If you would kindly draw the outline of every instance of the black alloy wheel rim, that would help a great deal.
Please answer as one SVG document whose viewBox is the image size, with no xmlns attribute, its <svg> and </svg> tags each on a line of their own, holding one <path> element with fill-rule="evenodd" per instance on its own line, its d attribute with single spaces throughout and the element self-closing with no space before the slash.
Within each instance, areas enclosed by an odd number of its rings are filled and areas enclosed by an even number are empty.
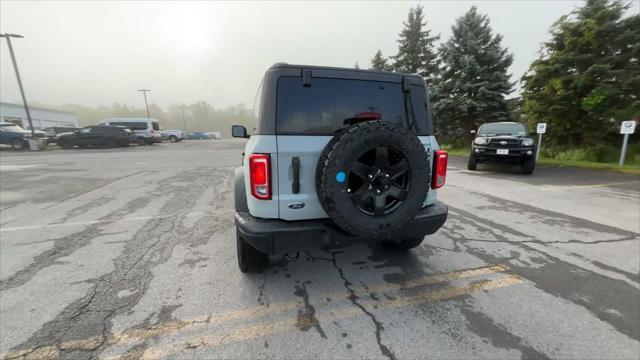
<svg viewBox="0 0 640 360">
<path fill-rule="evenodd" d="M 378 217 L 393 213 L 407 198 L 411 184 L 410 179 L 410 168 L 408 160 L 400 151 L 388 146 L 378 146 L 365 152 L 358 158 L 349 171 L 348 182 L 348 190 L 351 201 L 360 211 L 370 216 Z"/>
</svg>

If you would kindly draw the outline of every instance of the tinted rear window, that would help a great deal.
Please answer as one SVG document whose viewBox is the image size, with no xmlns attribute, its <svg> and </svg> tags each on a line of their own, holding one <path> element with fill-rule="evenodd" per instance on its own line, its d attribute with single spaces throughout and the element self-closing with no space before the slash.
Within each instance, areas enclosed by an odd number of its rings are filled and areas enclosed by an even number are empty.
<svg viewBox="0 0 640 360">
<path fill-rule="evenodd" d="M 333 135 L 338 131 L 350 126 L 350 121 L 360 112 L 377 112 L 382 114 L 382 120 L 403 124 L 406 124 L 404 105 L 404 97 L 401 84 L 384 82 L 342 79 L 313 78 L 311 87 L 303 87 L 302 77 L 282 77 L 278 79 L 277 97 L 276 132 L 280 134 L 304 134 Z"/>
</svg>

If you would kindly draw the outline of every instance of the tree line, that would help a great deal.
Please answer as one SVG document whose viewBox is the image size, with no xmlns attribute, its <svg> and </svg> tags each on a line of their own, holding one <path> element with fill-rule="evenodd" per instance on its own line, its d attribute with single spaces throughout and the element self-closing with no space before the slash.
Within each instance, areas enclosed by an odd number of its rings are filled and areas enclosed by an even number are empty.
<svg viewBox="0 0 640 360">
<path fill-rule="evenodd" d="M 163 129 L 179 129 L 189 131 L 220 131 L 224 137 L 230 137 L 231 126 L 235 124 L 244 125 L 250 130 L 255 127 L 255 121 L 251 110 L 242 104 L 217 109 L 205 101 L 197 101 L 189 104 L 173 105 L 168 107 L 166 111 L 154 103 L 149 104 L 149 110 L 151 117 L 157 119 Z M 106 118 L 119 117 L 147 117 L 146 109 L 118 103 L 108 106 L 91 107 L 73 104 L 69 104 L 56 107 L 58 109 L 75 113 L 78 118 L 80 126 L 94 125 Z"/>
<path fill-rule="evenodd" d="M 452 25 L 452 36 L 446 41 L 438 43 L 440 36 L 430 33 L 422 5 L 411 8 L 399 36 L 397 53 L 386 58 L 379 49 L 371 59 L 371 69 L 422 74 L 429 86 L 435 126 L 442 141 L 455 145 L 468 145 L 469 131 L 486 122 L 501 121 L 522 121 L 534 129 L 537 122 L 548 122 L 547 144 L 561 146 L 596 146 L 618 141 L 617 130 L 621 120 L 640 119 L 640 15 L 634 14 L 624 17 L 629 4 L 619 0 L 586 0 L 581 6 L 557 20 L 550 28 L 550 39 L 542 45 L 538 57 L 520 79 L 522 90 L 521 96 L 507 99 L 516 85 L 508 71 L 513 61 L 513 55 L 502 43 L 503 36 L 494 32 L 487 15 L 481 14 L 474 5 Z"/>
</svg>

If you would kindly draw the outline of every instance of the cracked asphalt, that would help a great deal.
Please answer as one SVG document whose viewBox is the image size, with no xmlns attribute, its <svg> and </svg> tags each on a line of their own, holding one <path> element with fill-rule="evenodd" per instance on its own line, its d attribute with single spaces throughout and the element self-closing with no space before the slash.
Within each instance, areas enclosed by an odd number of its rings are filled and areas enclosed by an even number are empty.
<svg viewBox="0 0 640 360">
<path fill-rule="evenodd" d="M 438 196 L 451 207 L 446 226 L 409 253 L 390 253 L 374 244 L 357 244 L 339 248 L 302 253 L 296 263 L 273 257 L 271 267 L 261 274 L 245 275 L 237 270 L 233 217 L 232 170 L 240 163 L 243 140 L 187 142 L 121 149 L 55 150 L 37 153 L 0 150 L 0 358 L 125 359 L 154 358 L 342 358 L 412 359 L 417 358 L 621 358 L 640 359 L 640 176 L 565 168 L 539 167 L 533 176 L 522 175 L 510 166 L 480 165 L 477 172 L 466 171 L 464 158 L 451 158 L 447 184 Z"/>
</svg>

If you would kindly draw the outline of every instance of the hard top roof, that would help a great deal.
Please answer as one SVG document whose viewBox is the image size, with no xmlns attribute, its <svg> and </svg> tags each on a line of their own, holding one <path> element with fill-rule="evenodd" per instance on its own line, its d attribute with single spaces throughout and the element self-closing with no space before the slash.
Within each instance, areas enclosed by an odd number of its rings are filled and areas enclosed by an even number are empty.
<svg viewBox="0 0 640 360">
<path fill-rule="evenodd" d="M 411 77 L 416 78 L 422 80 L 422 76 L 418 74 L 403 73 L 377 70 L 348 68 L 336 67 L 325 66 L 307 65 L 291 64 L 283 63 L 276 63 L 269 68 L 272 69 L 300 69 L 317 70 L 321 70 L 342 71 L 350 73 L 356 73 L 364 75 L 368 74 L 377 75 L 382 75 L 402 77 Z"/>
</svg>

